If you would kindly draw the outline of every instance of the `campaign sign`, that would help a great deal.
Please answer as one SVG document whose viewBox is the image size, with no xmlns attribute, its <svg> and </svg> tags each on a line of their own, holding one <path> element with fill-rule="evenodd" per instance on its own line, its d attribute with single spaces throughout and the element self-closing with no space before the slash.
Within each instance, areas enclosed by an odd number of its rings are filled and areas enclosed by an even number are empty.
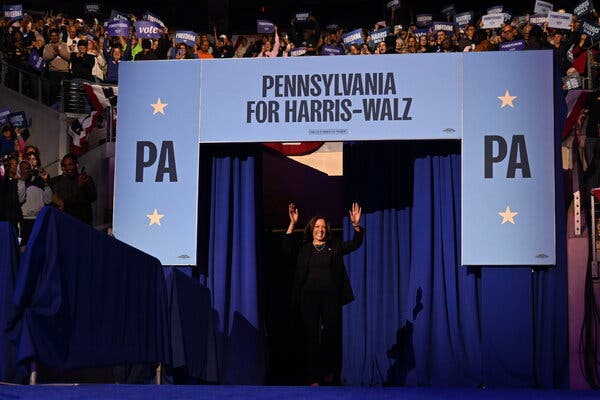
<svg viewBox="0 0 600 400">
<path fill-rule="evenodd" d="M 26 117 L 26 115 L 24 111 L 20 111 L 20 112 L 11 113 L 7 116 L 8 120 L 8 121 L 12 127 L 17 128 L 24 129 L 28 127 L 28 123 Z"/>
<path fill-rule="evenodd" d="M 393 0 L 388 2 L 387 1 L 386 7 L 389 9 L 397 9 L 401 7 L 400 0 Z"/>
<path fill-rule="evenodd" d="M 459 14 L 455 14 L 455 15 L 454 19 L 456 24 L 461 27 L 464 27 L 472 23 L 474 19 L 474 14 L 473 10 L 468 12 L 461 13 Z"/>
<path fill-rule="evenodd" d="M 290 56 L 295 57 L 302 56 L 307 53 L 307 48 L 305 47 L 297 47 L 291 50 L 290 51 Z"/>
<path fill-rule="evenodd" d="M 430 25 L 433 20 L 433 18 L 432 14 L 417 14 L 416 17 L 416 25 L 419 27 L 425 27 Z"/>
<path fill-rule="evenodd" d="M 338 30 L 339 26 L 339 25 L 335 23 L 331 23 L 326 26 L 326 30 L 330 32 L 336 32 Z"/>
<path fill-rule="evenodd" d="M 463 107 L 464 113 L 462 141 L 462 237 L 461 241 L 462 251 L 461 264 L 466 265 L 552 265 L 556 263 L 555 239 L 556 233 L 555 225 L 554 146 L 553 86 L 548 84 L 553 78 L 553 53 L 549 51 L 530 51 L 526 52 L 490 52 L 484 57 L 476 53 L 464 53 Z M 535 71 L 535 78 L 527 74 L 521 71 Z M 492 70 L 494 79 L 488 79 Z"/>
<path fill-rule="evenodd" d="M 582 86 L 581 78 L 578 73 L 573 75 L 571 75 L 564 77 L 562 77 L 563 85 L 564 89 L 569 90 L 576 89 L 580 89 Z"/>
<path fill-rule="evenodd" d="M 37 71 L 43 71 L 46 65 L 45 61 L 36 51 L 32 51 L 29 56 L 28 59 L 28 65 Z"/>
<path fill-rule="evenodd" d="M 432 27 L 433 31 L 437 32 L 438 31 L 443 31 L 453 33 L 455 28 L 454 23 L 450 22 L 444 22 L 436 21 L 438 22 L 433 22 Z"/>
<path fill-rule="evenodd" d="M 148 11 L 142 16 L 142 18 L 143 20 L 150 21 L 155 23 L 159 25 L 160 27 L 165 28 L 166 26 L 160 17 L 159 17 L 152 13 Z"/>
<path fill-rule="evenodd" d="M 119 11 L 112 9 L 114 10 L 111 10 L 110 20 L 121 20 L 128 21 L 129 19 L 127 15 L 126 14 Z"/>
<path fill-rule="evenodd" d="M 4 18 L 8 19 L 11 21 L 19 20 L 23 18 L 23 8 L 21 4 L 17 5 L 4 5 L 3 8 Z"/>
<path fill-rule="evenodd" d="M 421 37 L 422 36 L 427 36 L 428 32 L 428 29 L 415 29 L 413 32 L 414 36 L 417 38 Z"/>
<path fill-rule="evenodd" d="M 594 8 L 592 0 L 585 0 L 581 2 L 576 6 L 575 7 L 573 13 L 577 18 L 579 18 L 594 11 Z"/>
<path fill-rule="evenodd" d="M 502 13 L 504 9 L 503 5 L 498 5 L 494 6 L 487 8 L 487 14 L 498 14 Z"/>
<path fill-rule="evenodd" d="M 145 20 L 140 20 L 135 22 L 136 36 L 141 39 L 156 39 L 160 38 L 161 34 L 160 32 L 161 26 L 157 23 L 151 21 Z"/>
<path fill-rule="evenodd" d="M 524 40 L 520 39 L 521 40 L 517 40 L 505 42 L 500 43 L 499 48 L 500 51 L 509 51 L 524 50 L 526 47 L 526 43 Z"/>
<path fill-rule="evenodd" d="M 529 23 L 536 25 L 540 25 L 540 26 L 546 23 L 548 18 L 547 19 L 547 14 L 534 14 L 529 17 Z"/>
<path fill-rule="evenodd" d="M 321 55 L 328 56 L 330 56 L 343 55 L 344 53 L 343 49 L 337 46 L 323 46 L 321 51 Z"/>
<path fill-rule="evenodd" d="M 546 14 L 547 13 L 553 10 L 554 6 L 553 4 L 545 1 L 540 0 L 536 0 L 534 8 L 534 13 Z"/>
<path fill-rule="evenodd" d="M 587 34 L 591 39 L 595 40 L 599 40 L 600 38 L 600 26 L 596 24 L 587 21 L 583 21 L 580 27 L 580 31 Z"/>
<path fill-rule="evenodd" d="M 257 33 L 263 34 L 267 34 L 274 33 L 275 31 L 275 27 L 273 23 L 273 22 L 265 20 L 257 20 Z"/>
<path fill-rule="evenodd" d="M 124 36 L 128 37 L 130 34 L 131 25 L 129 21 L 125 20 L 118 19 L 105 22 L 105 28 L 108 36 L 112 37 L 117 36 Z"/>
<path fill-rule="evenodd" d="M 197 60 L 181 60 L 177 62 L 162 61 L 134 62 L 121 62 L 119 70 L 119 140 L 116 146 L 116 163 L 113 232 L 116 238 L 158 258 L 163 265 L 196 265 L 198 192 L 199 138 L 200 80 L 201 62 Z"/>
<path fill-rule="evenodd" d="M 372 46 L 375 45 L 380 42 L 385 41 L 386 38 L 389 34 L 390 29 L 388 28 L 384 28 L 382 29 L 376 30 L 369 32 L 370 40 L 369 44 Z"/>
<path fill-rule="evenodd" d="M 210 99 L 202 103 L 201 118 L 201 143 L 238 142 L 266 142 L 364 140 L 386 140 L 392 137 L 417 139 L 432 138 L 455 139 L 460 137 L 461 122 L 460 53 L 443 54 L 421 54 L 417 57 L 399 57 L 395 55 L 381 55 L 377 57 L 311 57 L 256 59 L 250 69 L 248 63 L 240 63 L 238 59 L 203 64 L 203 98 Z M 223 104 L 228 104 L 228 113 L 221 112 Z M 415 76 L 427 76 L 426 80 L 415 79 Z M 433 107 L 436 103 L 444 106 Z"/>
<path fill-rule="evenodd" d="M 454 4 L 449 4 L 441 8 L 441 13 L 446 16 L 452 16 L 456 14 L 456 10 Z"/>
<path fill-rule="evenodd" d="M 10 110 L 8 109 L 0 109 L 0 127 L 2 127 L 7 124 L 8 124 L 8 115 L 10 114 Z"/>
<path fill-rule="evenodd" d="M 346 33 L 342 35 L 342 41 L 344 45 L 344 46 L 348 47 L 352 44 L 363 44 L 364 42 L 362 35 L 362 29 L 356 29 L 356 30 L 349 32 Z"/>
<path fill-rule="evenodd" d="M 548 13 L 548 27 L 552 28 L 563 29 L 570 29 L 572 20 L 572 14 L 566 13 L 552 12 L 552 11 Z"/>
<path fill-rule="evenodd" d="M 84 5 L 85 9 L 85 13 L 90 14 L 99 14 L 101 10 L 101 5 L 98 3 L 87 3 Z"/>
<path fill-rule="evenodd" d="M 301 22 L 307 21 L 309 18 L 311 14 L 310 12 L 300 12 L 295 15 L 295 17 L 296 21 Z"/>
<path fill-rule="evenodd" d="M 195 45 L 196 41 L 197 35 L 195 32 L 191 31 L 176 31 L 175 36 L 175 42 L 178 43 L 183 43 L 187 46 L 192 47 Z"/>
<path fill-rule="evenodd" d="M 481 28 L 485 29 L 500 28 L 502 25 L 504 21 L 504 14 L 502 13 L 498 13 L 496 14 L 490 14 L 482 16 L 482 24 Z"/>
</svg>

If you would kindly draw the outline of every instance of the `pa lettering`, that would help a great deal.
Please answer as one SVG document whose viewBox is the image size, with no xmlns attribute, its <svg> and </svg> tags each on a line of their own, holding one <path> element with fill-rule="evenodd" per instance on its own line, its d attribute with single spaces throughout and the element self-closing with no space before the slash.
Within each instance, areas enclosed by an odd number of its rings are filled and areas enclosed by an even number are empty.
<svg viewBox="0 0 600 400">
<path fill-rule="evenodd" d="M 173 141 L 162 141 L 159 154 L 157 147 L 153 142 L 147 141 L 138 141 L 136 147 L 136 182 L 143 182 L 145 169 L 153 167 L 156 165 L 155 182 L 163 182 L 165 175 L 168 175 L 169 182 L 178 182 L 177 174 L 174 147 Z"/>
<path fill-rule="evenodd" d="M 526 146 L 525 135 L 513 135 L 511 140 L 510 151 L 506 173 L 506 178 L 515 178 L 516 170 L 520 169 L 522 178 L 531 178 L 531 171 Z M 508 150 L 508 146 L 507 142 L 502 136 L 494 135 L 488 135 L 484 137 L 484 175 L 485 179 L 492 179 L 494 172 L 494 164 L 498 164 L 505 160 Z"/>
</svg>

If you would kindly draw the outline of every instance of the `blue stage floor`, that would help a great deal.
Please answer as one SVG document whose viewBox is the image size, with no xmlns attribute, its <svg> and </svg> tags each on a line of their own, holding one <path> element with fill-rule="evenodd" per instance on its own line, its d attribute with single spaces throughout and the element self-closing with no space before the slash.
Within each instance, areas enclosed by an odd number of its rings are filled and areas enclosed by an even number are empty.
<svg viewBox="0 0 600 400">
<path fill-rule="evenodd" d="M 110 399 L 129 400 L 163 399 L 167 400 L 192 399 L 223 400 L 243 399 L 248 400 L 282 400 L 286 399 L 309 400 L 363 400 L 370 399 L 385 400 L 389 399 L 400 400 L 454 399 L 459 400 L 484 399 L 511 400 L 564 399 L 600 399 L 600 393 L 591 391 L 530 390 L 526 389 L 476 389 L 454 388 L 371 388 L 349 387 L 284 387 L 252 386 L 203 386 L 143 385 L 88 385 L 73 386 L 42 385 L 32 386 L 16 386 L 0 385 L 0 400 L 17 399 L 69 400 L 82 399 L 106 400 Z"/>
</svg>

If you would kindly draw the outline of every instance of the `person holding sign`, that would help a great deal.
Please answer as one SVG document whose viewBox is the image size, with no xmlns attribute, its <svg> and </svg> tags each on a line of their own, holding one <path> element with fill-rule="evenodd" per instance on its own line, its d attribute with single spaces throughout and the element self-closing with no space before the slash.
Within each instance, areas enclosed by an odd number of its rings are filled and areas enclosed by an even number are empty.
<svg viewBox="0 0 600 400">
<path fill-rule="evenodd" d="M 266 40 L 262 46 L 261 50 L 257 57 L 276 57 L 279 51 L 280 43 L 279 39 L 277 26 L 274 26 L 274 39 L 273 44 L 270 40 Z"/>
<path fill-rule="evenodd" d="M 326 218 L 319 216 L 313 216 L 305 227 L 303 243 L 295 246 L 291 237 L 299 218 L 299 211 L 294 204 L 290 202 L 288 209 L 290 222 L 283 240 L 283 249 L 286 254 L 296 256 L 296 267 L 292 290 L 292 305 L 299 308 L 302 318 L 307 361 L 308 383 L 315 387 L 321 384 L 339 384 L 342 361 L 342 306 L 354 300 L 354 296 L 343 261 L 343 256 L 359 248 L 362 244 L 364 229 L 360 226 L 361 208 L 358 203 L 353 203 L 352 208 L 349 212 L 349 217 L 355 231 L 352 240 L 344 242 L 331 236 L 331 228 Z"/>
</svg>

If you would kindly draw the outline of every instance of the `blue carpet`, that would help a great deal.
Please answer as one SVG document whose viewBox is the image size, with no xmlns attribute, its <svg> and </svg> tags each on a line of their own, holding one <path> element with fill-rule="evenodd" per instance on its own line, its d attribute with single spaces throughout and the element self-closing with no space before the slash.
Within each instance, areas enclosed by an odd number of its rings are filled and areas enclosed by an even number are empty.
<svg viewBox="0 0 600 400">
<path fill-rule="evenodd" d="M 322 387 L 316 388 L 304 387 L 210 386 L 134 385 L 95 385 L 61 386 L 44 385 L 32 386 L 11 386 L 1 385 L 0 390 L 0 400 L 29 399 L 58 400 L 90 399 L 105 400 L 113 399 L 126 400 L 168 399 L 169 400 L 190 399 L 223 400 L 281 400 L 286 399 L 305 400 L 363 400 L 367 399 L 384 400 L 421 400 L 438 399 L 461 400 L 482 399 L 501 400 L 592 399 L 596 400 L 600 398 L 600 393 L 591 391 L 532 390 L 524 389 L 476 389 L 454 388 L 371 388 L 349 387 Z"/>
</svg>

